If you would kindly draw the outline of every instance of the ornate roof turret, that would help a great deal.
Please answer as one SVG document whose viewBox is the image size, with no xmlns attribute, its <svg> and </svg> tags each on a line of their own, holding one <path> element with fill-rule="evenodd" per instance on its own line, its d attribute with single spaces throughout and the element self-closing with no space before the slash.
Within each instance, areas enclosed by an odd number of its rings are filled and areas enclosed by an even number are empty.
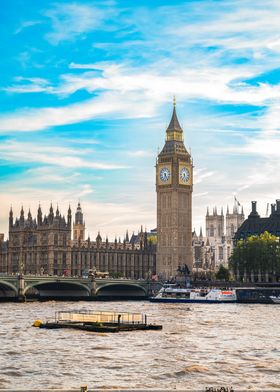
<svg viewBox="0 0 280 392">
<path fill-rule="evenodd" d="M 13 213 L 12 206 L 11 206 L 9 214 L 9 226 L 13 226 Z"/>
<path fill-rule="evenodd" d="M 67 216 L 67 222 L 68 226 L 71 226 L 71 223 L 72 217 L 70 203 L 69 206 Z"/>
<path fill-rule="evenodd" d="M 20 225 L 24 225 L 24 214 L 23 205 L 21 208 L 20 215 L 20 220 L 19 218 Z"/>
<path fill-rule="evenodd" d="M 42 223 L 42 212 L 40 204 L 39 204 L 37 212 L 37 220 L 39 225 L 43 224 Z"/>
<path fill-rule="evenodd" d="M 178 137 L 181 142 L 183 139 L 182 137 L 183 131 L 178 120 L 176 110 L 176 100 L 174 96 L 173 103 L 173 111 L 171 119 L 168 127 L 166 131 L 167 133 L 167 139 L 168 137 L 168 133 L 170 133 L 170 136 L 177 137 Z M 178 131 L 178 134 L 174 134 L 174 131 Z M 168 140 L 177 140 L 173 138 Z"/>
<path fill-rule="evenodd" d="M 147 232 L 145 227 L 144 238 L 144 249 L 147 249 L 148 245 L 148 237 Z"/>
<path fill-rule="evenodd" d="M 51 202 L 49 213 L 48 219 L 50 225 L 51 223 L 52 225 L 53 221 L 54 215 L 52 203 Z"/>
<path fill-rule="evenodd" d="M 83 220 L 83 216 L 82 209 L 80 203 L 81 202 L 78 202 L 77 211 L 76 209 L 75 218 L 75 224 L 84 224 Z"/>
<path fill-rule="evenodd" d="M 169 124 L 166 130 L 166 141 L 164 146 L 160 154 L 159 153 L 159 158 L 163 155 L 169 155 L 179 154 L 184 155 L 184 157 L 188 156 L 189 160 L 191 161 L 190 155 L 186 149 L 184 145 L 183 138 L 183 131 L 177 117 L 176 108 L 176 103 L 174 98 L 173 107 L 173 111 L 171 119 Z"/>
<path fill-rule="evenodd" d="M 96 238 L 96 242 L 101 242 L 102 240 L 102 238 L 99 231 L 98 230 L 98 234 Z"/>
</svg>

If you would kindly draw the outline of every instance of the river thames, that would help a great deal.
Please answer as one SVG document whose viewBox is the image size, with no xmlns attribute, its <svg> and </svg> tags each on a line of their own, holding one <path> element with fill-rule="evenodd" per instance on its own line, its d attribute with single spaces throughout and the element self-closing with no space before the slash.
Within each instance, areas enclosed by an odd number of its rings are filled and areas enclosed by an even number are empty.
<svg viewBox="0 0 280 392">
<path fill-rule="evenodd" d="M 1 324 L 0 329 L 0 389 L 24 388 L 28 389 L 45 388 L 78 388 L 85 383 L 89 388 L 174 389 L 197 390 L 209 387 L 231 387 L 235 390 L 280 390 L 280 333 L 279 323 L 280 306 L 273 305 L 223 304 L 158 304 L 145 301 L 111 302 L 50 302 L 8 303 L 0 303 Z M 102 334 L 68 329 L 48 330 L 31 327 L 35 319 L 45 320 L 54 316 L 55 311 L 76 309 L 121 311 L 128 312 L 141 312 L 148 315 L 148 321 L 163 325 L 163 331 L 145 331 L 123 332 L 115 334 Z"/>
</svg>

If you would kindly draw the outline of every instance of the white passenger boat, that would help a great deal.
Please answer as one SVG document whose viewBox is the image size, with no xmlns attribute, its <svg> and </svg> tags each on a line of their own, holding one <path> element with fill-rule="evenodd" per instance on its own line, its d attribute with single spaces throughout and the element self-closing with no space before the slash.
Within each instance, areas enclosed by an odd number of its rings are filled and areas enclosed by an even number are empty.
<svg viewBox="0 0 280 392">
<path fill-rule="evenodd" d="M 179 288 L 172 286 L 163 286 L 160 290 L 156 296 L 150 298 L 150 302 L 173 303 L 232 303 L 236 302 L 236 295 L 235 290 L 229 289 L 231 290 L 213 289 L 199 289 L 183 288 Z"/>
<path fill-rule="evenodd" d="M 280 296 L 270 296 L 269 298 L 271 299 L 273 303 L 278 304 L 280 304 Z"/>
</svg>

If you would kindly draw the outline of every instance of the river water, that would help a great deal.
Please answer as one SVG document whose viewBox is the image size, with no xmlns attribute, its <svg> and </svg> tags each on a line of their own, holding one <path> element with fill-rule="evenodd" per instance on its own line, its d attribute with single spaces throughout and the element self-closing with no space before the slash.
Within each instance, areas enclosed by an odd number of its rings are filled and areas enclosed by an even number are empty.
<svg viewBox="0 0 280 392">
<path fill-rule="evenodd" d="M 78 388 L 85 383 L 90 388 L 181 389 L 202 390 L 208 387 L 231 387 L 235 390 L 280 390 L 280 306 L 274 305 L 228 304 L 157 304 L 146 301 L 110 302 L 50 302 L 8 303 L 0 303 L 0 389 L 27 388 Z M 138 331 L 113 334 L 101 334 L 67 329 L 49 330 L 31 327 L 34 320 L 53 317 L 56 310 L 74 310 L 76 309 L 139 312 L 148 314 L 148 321 L 163 325 L 163 331 Z"/>
</svg>

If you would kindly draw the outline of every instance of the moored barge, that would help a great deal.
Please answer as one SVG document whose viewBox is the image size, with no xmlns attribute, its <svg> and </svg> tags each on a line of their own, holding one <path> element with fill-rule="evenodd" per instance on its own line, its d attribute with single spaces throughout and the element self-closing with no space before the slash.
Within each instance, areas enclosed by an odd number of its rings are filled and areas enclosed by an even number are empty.
<svg viewBox="0 0 280 392">
<path fill-rule="evenodd" d="M 94 332 L 114 332 L 140 330 L 161 330 L 163 326 L 154 324 L 148 324 L 146 315 L 139 313 L 113 312 L 102 311 L 104 312 L 87 311 L 81 310 L 83 311 L 60 311 L 55 313 L 55 320 L 47 320 L 45 323 L 40 320 L 36 320 L 33 325 L 33 326 L 41 328 L 52 329 L 69 328 L 89 331 Z"/>
<path fill-rule="evenodd" d="M 280 287 L 251 287 L 247 288 L 244 287 L 240 288 L 236 288 L 236 292 L 237 302 L 240 303 L 248 303 L 273 304 L 280 303 L 280 302 L 274 301 L 273 302 L 273 298 L 277 298 L 280 297 Z"/>
</svg>

